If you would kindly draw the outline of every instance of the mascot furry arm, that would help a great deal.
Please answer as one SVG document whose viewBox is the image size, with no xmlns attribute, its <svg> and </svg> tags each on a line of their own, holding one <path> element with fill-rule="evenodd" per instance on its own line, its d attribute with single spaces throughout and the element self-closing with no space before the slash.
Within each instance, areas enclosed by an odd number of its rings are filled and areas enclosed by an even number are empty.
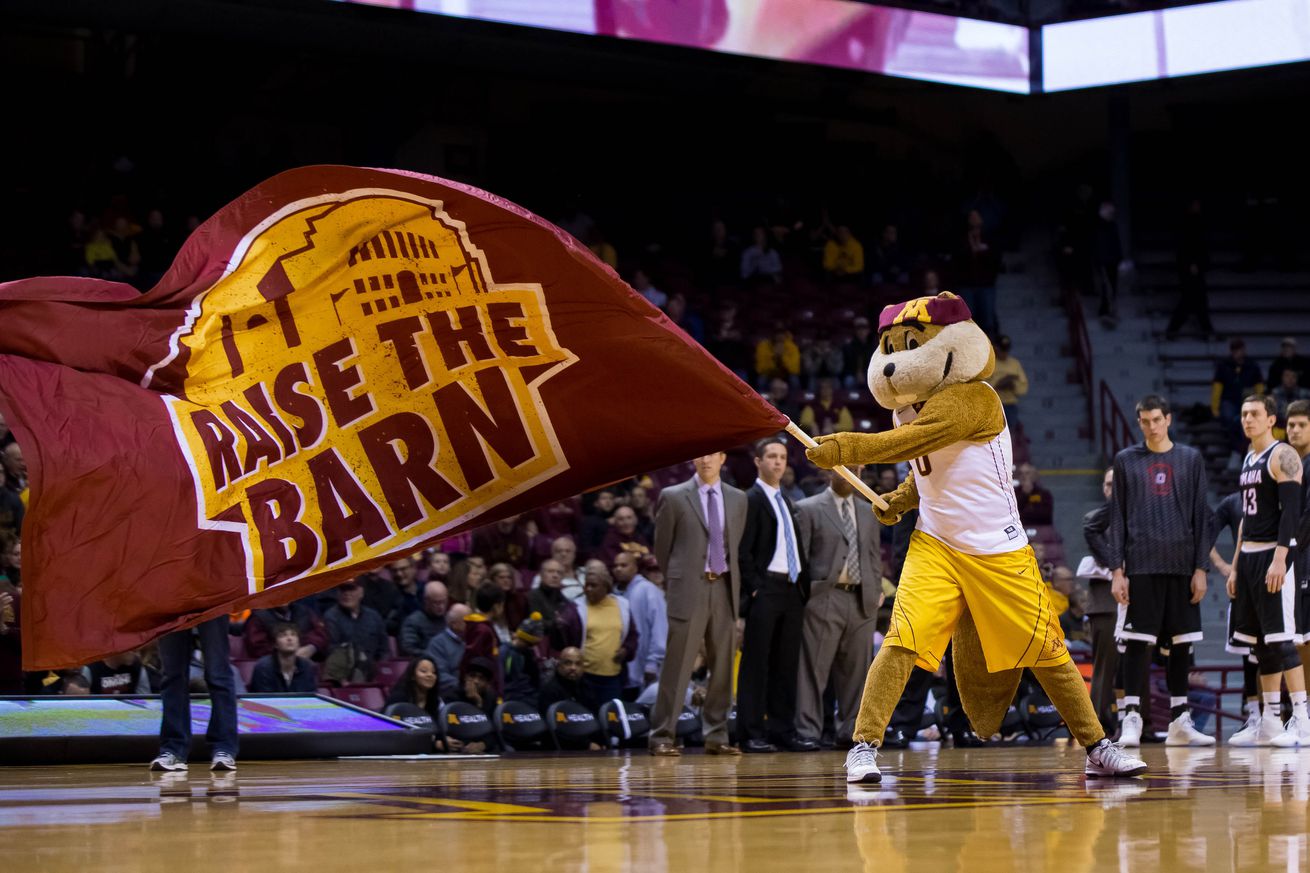
<svg viewBox="0 0 1310 873">
<path fill-rule="evenodd" d="M 961 441 L 986 442 L 996 437 L 1005 428 L 1005 419 L 997 393 L 982 382 L 967 382 L 949 386 L 932 395 L 920 405 L 917 418 L 911 423 L 880 433 L 843 433 L 817 437 L 818 447 L 806 453 L 812 462 L 824 468 L 842 465 L 895 463 L 921 457 Z M 912 470 L 898 488 L 884 496 L 890 506 L 888 510 L 873 509 L 882 524 L 895 524 L 905 512 L 917 507 L 919 502 L 917 487 Z"/>
</svg>

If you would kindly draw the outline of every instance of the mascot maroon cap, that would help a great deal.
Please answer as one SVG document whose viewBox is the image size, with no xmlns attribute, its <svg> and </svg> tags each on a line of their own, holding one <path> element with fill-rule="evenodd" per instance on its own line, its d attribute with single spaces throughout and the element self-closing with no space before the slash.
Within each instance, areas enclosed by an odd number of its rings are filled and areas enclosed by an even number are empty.
<svg viewBox="0 0 1310 873">
<path fill-rule="evenodd" d="M 947 325 L 971 320 L 971 313 L 965 301 L 956 295 L 948 292 L 943 292 L 935 296 L 916 298 L 905 302 L 884 307 L 880 315 L 878 328 L 880 333 L 893 326 L 908 322 L 923 324 Z"/>
</svg>

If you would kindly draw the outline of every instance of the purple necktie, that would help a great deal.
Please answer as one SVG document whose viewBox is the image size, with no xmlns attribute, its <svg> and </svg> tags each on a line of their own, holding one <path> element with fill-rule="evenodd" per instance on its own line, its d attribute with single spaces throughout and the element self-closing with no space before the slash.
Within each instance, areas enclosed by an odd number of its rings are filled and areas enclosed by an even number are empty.
<svg viewBox="0 0 1310 873">
<path fill-rule="evenodd" d="M 712 488 L 707 490 L 707 521 L 709 534 L 708 555 L 708 564 L 710 573 L 722 574 L 727 571 L 727 563 L 725 551 L 725 542 L 721 518 L 716 503 L 716 492 Z"/>
</svg>

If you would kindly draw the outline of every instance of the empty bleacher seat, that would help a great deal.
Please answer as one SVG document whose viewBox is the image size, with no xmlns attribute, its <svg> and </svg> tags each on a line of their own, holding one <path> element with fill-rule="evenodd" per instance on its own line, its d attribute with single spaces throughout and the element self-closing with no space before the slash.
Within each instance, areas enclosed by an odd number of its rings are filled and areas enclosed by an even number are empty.
<svg viewBox="0 0 1310 873">
<path fill-rule="evenodd" d="M 374 685 L 357 685 L 338 688 L 331 688 L 328 693 L 334 698 L 371 711 L 381 712 L 385 707 L 385 694 L 381 687 Z"/>
</svg>

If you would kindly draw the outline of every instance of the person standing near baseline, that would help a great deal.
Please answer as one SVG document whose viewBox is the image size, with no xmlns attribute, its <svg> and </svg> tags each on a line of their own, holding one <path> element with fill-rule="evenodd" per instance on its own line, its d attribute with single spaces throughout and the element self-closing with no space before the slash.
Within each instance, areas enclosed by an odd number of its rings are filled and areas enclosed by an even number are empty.
<svg viewBox="0 0 1310 873">
<path fill-rule="evenodd" d="M 651 716 L 650 753 L 657 756 L 677 756 L 682 754 L 675 744 L 677 725 L 696 658 L 703 648 L 710 675 L 702 711 L 702 730 L 707 754 L 738 756 L 741 750 L 729 744 L 728 716 L 732 695 L 732 675 L 736 644 L 736 621 L 740 591 L 738 557 L 747 511 L 746 494 L 720 480 L 720 471 L 726 459 L 725 452 L 715 452 L 693 459 L 696 474 L 688 481 L 662 490 L 656 509 L 654 551 L 666 577 L 668 632 L 665 659 L 660 672 L 656 701 Z"/>
<path fill-rule="evenodd" d="M 192 736 L 190 700 L 190 667 L 196 638 L 199 643 L 204 669 L 204 676 L 209 695 L 210 715 L 206 736 L 212 752 L 211 769 L 217 771 L 235 771 L 238 748 L 238 727 L 235 685 L 228 640 L 230 619 L 226 614 L 199 624 L 194 628 L 169 633 L 159 640 L 158 650 L 162 669 L 161 693 L 162 715 L 160 735 L 160 753 L 151 761 L 150 769 L 154 771 L 186 771 Z"/>
<path fill-rule="evenodd" d="M 1209 511 L 1203 456 L 1193 448 L 1174 444 L 1168 435 L 1172 419 L 1169 403 L 1157 395 L 1147 395 L 1135 407 L 1144 442 L 1119 451 L 1113 462 L 1110 531 L 1110 564 L 1113 596 L 1119 605 L 1116 637 L 1123 642 L 1124 715 L 1120 737 L 1121 746 L 1139 747 L 1144 724 L 1139 709 L 1149 687 L 1150 648 L 1160 644 L 1169 648 L 1167 675 L 1172 715 L 1165 744 L 1179 746 L 1214 746 L 1215 738 L 1196 731 L 1187 702 L 1192 645 L 1202 639 L 1200 604 L 1206 592 L 1209 563 Z"/>
<path fill-rule="evenodd" d="M 793 507 L 779 488 L 787 463 L 786 445 L 779 437 L 762 439 L 754 448 L 758 479 L 747 492 L 747 516 L 740 549 L 741 585 L 741 614 L 745 621 L 738 679 L 738 725 L 742 751 L 750 753 L 773 752 L 781 745 L 796 751 L 817 751 L 818 743 L 812 738 L 793 737 L 805 598 L 801 588 L 805 583 Z"/>
<path fill-rule="evenodd" d="M 1296 546 L 1295 534 L 1301 507 L 1302 462 L 1295 448 L 1273 438 L 1272 429 L 1276 421 L 1276 404 L 1272 397 L 1252 394 L 1243 401 L 1240 414 L 1243 432 L 1251 442 L 1239 479 L 1243 512 L 1234 567 L 1227 582 L 1229 595 L 1233 597 L 1233 642 L 1252 645 L 1259 668 L 1264 713 L 1258 723 L 1233 735 L 1228 742 L 1236 746 L 1276 745 L 1284 747 L 1310 745 L 1310 717 L 1307 713 L 1306 683 L 1296 645 L 1298 635 L 1296 618 L 1298 587 L 1288 556 Z M 1284 727 L 1279 717 L 1282 681 L 1286 682 L 1293 709 L 1292 717 Z"/>
<path fill-rule="evenodd" d="M 1288 442 L 1301 456 L 1302 471 L 1301 514 L 1296 533 L 1297 546 L 1294 570 L 1300 599 L 1298 614 L 1300 622 L 1298 629 L 1302 637 L 1298 650 L 1303 663 L 1303 672 L 1310 671 L 1310 615 L 1310 400 L 1297 400 L 1288 405 L 1285 425 Z"/>
</svg>

